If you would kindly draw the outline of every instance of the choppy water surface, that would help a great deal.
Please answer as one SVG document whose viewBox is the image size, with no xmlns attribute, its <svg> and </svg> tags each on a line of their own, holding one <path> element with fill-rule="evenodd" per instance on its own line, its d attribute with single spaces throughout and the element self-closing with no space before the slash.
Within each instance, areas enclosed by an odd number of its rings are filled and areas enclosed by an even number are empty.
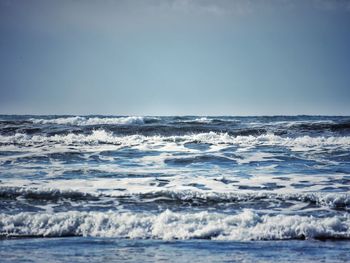
<svg viewBox="0 0 350 263">
<path fill-rule="evenodd" d="M 327 253 L 333 259 L 334 247 L 350 247 L 350 117 L 297 116 L 259 117 L 139 117 L 97 116 L 0 116 L 0 234 L 2 238 L 0 254 L 8 255 L 11 246 L 16 247 L 22 244 L 18 238 L 57 237 L 80 236 L 72 239 L 78 245 L 85 242 L 108 242 L 108 247 L 117 240 L 129 248 L 132 241 L 147 247 L 151 254 L 160 247 L 173 253 L 188 252 L 187 260 L 198 252 L 220 251 L 219 246 L 242 251 L 242 247 L 251 248 L 262 245 L 261 254 L 273 243 L 292 250 L 297 249 L 300 243 L 315 249 L 319 246 L 330 246 Z M 337 254 L 339 260 L 350 260 L 350 255 L 346 248 Z M 233 259 L 226 250 L 221 260 Z M 338 246 L 316 240 L 327 240 Z M 253 261 L 259 248 L 251 256 Z M 73 241 L 64 241 L 63 246 Z M 180 246 L 187 248 L 179 251 Z M 310 253 L 310 260 L 315 259 Z"/>
</svg>

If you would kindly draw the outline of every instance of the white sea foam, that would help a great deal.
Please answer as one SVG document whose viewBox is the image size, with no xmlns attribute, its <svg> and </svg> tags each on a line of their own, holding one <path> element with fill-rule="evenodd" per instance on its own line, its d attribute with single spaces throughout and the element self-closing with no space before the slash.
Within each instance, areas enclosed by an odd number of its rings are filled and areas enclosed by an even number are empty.
<svg viewBox="0 0 350 263">
<path fill-rule="evenodd" d="M 131 116 L 129 117 L 102 117 L 104 118 L 98 117 L 85 117 L 78 116 L 74 117 L 66 117 L 50 119 L 40 119 L 32 118 L 29 120 L 36 124 L 48 124 L 71 125 L 78 125 L 82 126 L 89 125 L 108 125 L 106 124 L 114 125 L 137 124 L 144 124 L 144 117 Z"/>
<path fill-rule="evenodd" d="M 193 213 L 174 212 L 167 210 L 159 214 L 124 212 L 126 213 L 108 212 L 80 212 L 74 211 L 55 213 L 21 213 L 14 215 L 0 214 L 0 236 L 42 236 L 46 237 L 53 236 L 95 236 L 140 239 L 150 238 L 167 240 L 178 239 L 194 239 L 245 240 L 278 240 L 289 239 L 312 238 L 346 239 L 350 238 L 350 219 L 348 215 L 323 218 L 316 218 L 312 216 L 270 215 L 259 215 L 250 210 L 245 210 L 235 215 L 230 215 L 219 213 L 199 212 Z"/>
<path fill-rule="evenodd" d="M 297 150 L 307 149 L 313 147 L 350 147 L 350 136 L 334 137 L 325 137 L 321 136 L 317 137 L 303 136 L 294 138 L 288 137 L 284 137 L 271 134 L 267 134 L 256 136 L 232 136 L 226 133 L 217 133 L 213 132 L 176 136 L 154 136 L 134 135 L 120 136 L 104 130 L 100 129 L 92 131 L 92 133 L 87 135 L 70 133 L 63 135 L 56 135 L 50 136 L 36 135 L 32 136 L 20 133 L 9 136 L 0 135 L 0 143 L 13 143 L 18 144 L 45 143 L 54 142 L 66 144 L 79 143 L 103 143 L 122 144 L 126 146 L 128 144 L 132 145 L 139 144 L 168 144 L 170 143 L 183 144 L 187 142 L 194 142 L 205 143 L 215 145 L 235 145 L 244 147 L 263 146 L 281 146 L 294 148 Z"/>
<path fill-rule="evenodd" d="M 206 124 L 213 122 L 213 120 L 206 117 L 201 117 L 199 118 L 192 119 L 186 120 L 180 120 L 180 122 L 191 123 L 193 122 L 197 123 L 201 123 Z"/>
</svg>

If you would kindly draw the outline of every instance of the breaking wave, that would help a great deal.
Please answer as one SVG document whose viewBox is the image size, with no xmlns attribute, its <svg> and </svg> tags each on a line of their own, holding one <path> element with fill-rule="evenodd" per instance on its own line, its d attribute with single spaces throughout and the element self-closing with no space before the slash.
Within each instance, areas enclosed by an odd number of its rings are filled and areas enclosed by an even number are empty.
<svg viewBox="0 0 350 263">
<path fill-rule="evenodd" d="M 205 212 L 191 213 L 173 212 L 168 209 L 159 214 L 124 212 L 126 213 L 108 212 L 80 212 L 74 211 L 55 213 L 21 213 L 14 215 L 0 214 L 0 235 L 4 237 L 51 237 L 74 236 L 83 236 L 106 237 L 140 239 L 160 239 L 164 240 L 183 239 L 247 240 L 275 240 L 298 239 L 350 239 L 350 219 L 348 215 L 323 218 L 318 218 L 311 216 L 285 215 L 260 215 L 250 210 L 245 210 L 238 214 L 232 215 Z"/>
<path fill-rule="evenodd" d="M 121 125 L 140 124 L 144 124 L 145 122 L 145 118 L 143 117 L 129 116 L 131 117 L 106 117 L 102 118 L 98 117 L 85 117 L 77 116 L 75 117 L 66 117 L 50 119 L 41 119 L 31 118 L 30 121 L 31 121 L 35 124 L 47 124 L 70 125 L 76 125 L 80 126 L 95 125 Z"/>
<path fill-rule="evenodd" d="M 96 144 L 97 143 L 119 144 L 152 143 L 150 144 L 167 143 L 183 143 L 188 142 L 212 144 L 214 145 L 227 144 L 239 145 L 248 147 L 253 146 L 267 146 L 306 147 L 315 147 L 320 146 L 324 147 L 331 146 L 350 146 L 350 136 L 328 137 L 321 136 L 317 137 L 303 136 L 293 138 L 291 137 L 284 137 L 272 134 L 265 134 L 257 136 L 233 136 L 226 133 L 218 133 L 214 132 L 193 134 L 178 136 L 153 136 L 135 135 L 119 136 L 100 128 L 99 130 L 93 130 L 91 134 L 80 134 L 70 133 L 63 135 L 55 135 L 51 136 L 35 135 L 31 136 L 23 133 L 17 133 L 14 135 L 8 136 L 0 135 L 0 143 L 7 144 L 21 144 L 44 143 L 48 143 L 52 142 L 65 144 L 84 143 Z"/>
<path fill-rule="evenodd" d="M 213 122 L 213 119 L 210 119 L 206 117 L 202 117 L 198 118 L 185 120 L 179 120 L 175 123 L 181 123 L 196 124 L 196 123 L 201 124 L 208 124 Z"/>
</svg>

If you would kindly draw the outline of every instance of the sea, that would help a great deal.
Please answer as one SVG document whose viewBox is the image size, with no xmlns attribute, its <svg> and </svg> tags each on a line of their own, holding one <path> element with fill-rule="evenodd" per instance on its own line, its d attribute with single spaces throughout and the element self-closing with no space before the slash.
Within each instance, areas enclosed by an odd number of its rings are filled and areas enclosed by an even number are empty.
<svg viewBox="0 0 350 263">
<path fill-rule="evenodd" d="M 0 115 L 0 262 L 269 262 L 350 262 L 350 117 L 344 116 L 113 116 L 90 115 L 86 116 L 50 115 Z"/>
</svg>

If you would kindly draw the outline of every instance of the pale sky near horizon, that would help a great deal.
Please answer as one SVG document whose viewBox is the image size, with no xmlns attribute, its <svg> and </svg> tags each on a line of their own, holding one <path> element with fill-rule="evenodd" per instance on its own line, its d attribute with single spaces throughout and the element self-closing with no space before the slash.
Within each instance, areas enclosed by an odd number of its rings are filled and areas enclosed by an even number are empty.
<svg viewBox="0 0 350 263">
<path fill-rule="evenodd" d="M 77 0 L 0 0 L 0 114 L 103 114 L 126 115 L 290 115 L 305 114 L 328 115 L 350 115 L 350 1 L 346 0 L 260 0 L 118 0 L 87 1 Z"/>
</svg>

